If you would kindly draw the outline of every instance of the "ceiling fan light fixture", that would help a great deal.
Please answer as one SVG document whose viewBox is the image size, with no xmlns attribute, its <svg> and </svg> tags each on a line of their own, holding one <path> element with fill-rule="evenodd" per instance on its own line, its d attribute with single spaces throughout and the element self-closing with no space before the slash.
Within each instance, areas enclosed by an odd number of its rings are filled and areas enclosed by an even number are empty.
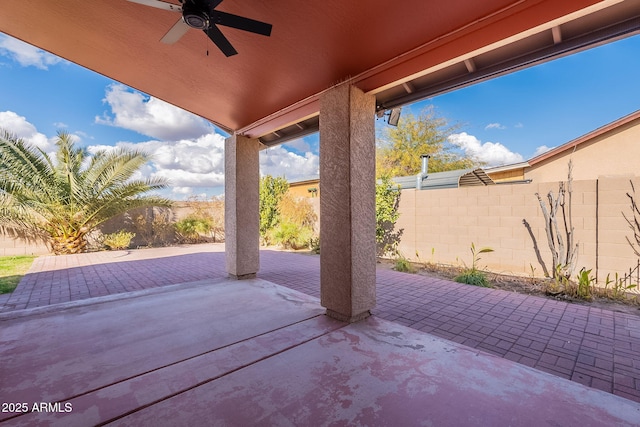
<svg viewBox="0 0 640 427">
<path fill-rule="evenodd" d="M 209 28 L 210 24 L 209 16 L 203 11 L 190 4 L 185 4 L 183 7 L 183 20 L 189 27 L 202 30 L 205 30 Z"/>
</svg>

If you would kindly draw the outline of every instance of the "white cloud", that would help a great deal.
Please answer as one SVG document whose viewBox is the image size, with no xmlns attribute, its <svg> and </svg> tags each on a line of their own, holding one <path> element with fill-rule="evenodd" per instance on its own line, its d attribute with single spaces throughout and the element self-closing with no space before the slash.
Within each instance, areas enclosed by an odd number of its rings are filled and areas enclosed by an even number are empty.
<svg viewBox="0 0 640 427">
<path fill-rule="evenodd" d="M 491 123 L 486 126 L 485 125 L 485 130 L 495 129 L 499 130 L 503 130 L 507 127 L 499 123 Z"/>
<path fill-rule="evenodd" d="M 201 187 L 222 187 L 224 183 L 224 136 L 217 134 L 211 133 L 192 140 L 186 139 L 175 141 L 160 141 L 156 140 L 139 143 L 119 142 L 116 147 L 136 148 L 144 151 L 152 155 L 151 167 L 142 170 L 141 177 L 160 177 L 168 180 L 174 193 L 184 195 Z M 111 149 L 115 147 L 100 145 L 87 147 L 90 152 L 94 153 L 102 149 Z"/>
<path fill-rule="evenodd" d="M 537 147 L 532 157 L 536 157 L 556 147 L 549 147 L 545 145 L 543 145 L 538 147 Z"/>
<path fill-rule="evenodd" d="M 23 116 L 11 111 L 0 112 L 0 127 L 6 130 L 27 142 L 39 148 L 48 153 L 55 151 L 55 138 L 47 138 L 47 136 L 37 131 L 36 127 L 32 124 Z"/>
<path fill-rule="evenodd" d="M 79 138 L 82 139 L 86 138 L 91 139 L 95 139 L 94 137 L 89 135 L 86 133 L 82 131 L 75 131 L 74 134 L 75 135 Z"/>
<path fill-rule="evenodd" d="M 110 150 L 120 147 L 140 149 L 152 155 L 152 161 L 137 172 L 133 179 L 160 177 L 170 180 L 170 188 L 164 192 L 180 199 L 195 194 L 222 192 L 224 184 L 224 151 L 225 137 L 214 132 L 214 128 L 208 122 L 154 98 L 150 98 L 115 84 L 107 89 L 106 102 L 112 107 L 113 115 L 96 121 L 140 131 L 155 138 L 141 143 L 121 142 L 114 145 L 91 145 L 87 147 L 90 154 L 102 149 Z M 289 145 L 306 154 L 297 154 L 283 145 L 260 151 L 261 174 L 284 175 L 291 181 L 318 175 L 319 157 L 308 143 L 302 140 L 294 140 Z M 36 130 L 35 126 L 13 111 L 0 112 L 0 127 L 5 127 L 19 136 L 50 153 L 55 151 L 55 137 L 49 138 Z M 90 139 L 83 132 L 74 132 L 77 141 Z"/>
<path fill-rule="evenodd" d="M 189 187 L 173 187 L 172 190 L 173 193 L 185 196 L 191 195 L 193 192 L 193 188 Z"/>
<path fill-rule="evenodd" d="M 319 170 L 319 156 L 311 152 L 306 152 L 304 156 L 288 151 L 282 146 L 277 146 L 263 150 L 260 154 L 260 166 L 262 175 L 285 176 L 288 181 L 293 181 L 306 178 L 317 175 Z"/>
<path fill-rule="evenodd" d="M 47 70 L 48 66 L 56 64 L 63 61 L 62 59 L 33 46 L 11 37 L 0 34 L 0 55 L 8 57 L 17 62 L 24 67 L 33 66 L 43 70 Z"/>
<path fill-rule="evenodd" d="M 483 143 L 474 136 L 463 132 L 462 133 L 450 135 L 448 139 L 451 143 L 457 146 L 464 151 L 466 155 L 486 164 L 488 166 L 496 166 L 521 162 L 525 160 L 519 153 L 515 153 L 511 151 L 506 147 L 500 143 L 487 142 Z"/>
<path fill-rule="evenodd" d="M 107 87 L 104 102 L 109 105 L 111 112 L 95 118 L 96 123 L 119 127 L 135 131 L 141 134 L 157 139 L 174 141 L 184 139 L 191 139 L 200 137 L 213 131 L 213 126 L 205 120 L 197 116 L 154 97 L 147 97 L 139 92 L 130 90 L 121 84 L 113 84 Z"/>
<path fill-rule="evenodd" d="M 514 127 L 519 129 L 524 127 L 524 125 L 520 122 L 518 122 Z"/>
</svg>

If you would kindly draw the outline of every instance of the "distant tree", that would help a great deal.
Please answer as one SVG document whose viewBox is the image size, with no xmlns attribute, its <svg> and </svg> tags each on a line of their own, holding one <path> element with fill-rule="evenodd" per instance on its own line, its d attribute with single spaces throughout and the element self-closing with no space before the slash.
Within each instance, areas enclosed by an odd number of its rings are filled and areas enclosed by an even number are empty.
<svg viewBox="0 0 640 427">
<path fill-rule="evenodd" d="M 279 204 L 289 187 L 287 180 L 283 177 L 274 177 L 270 175 L 265 175 L 260 181 L 259 197 L 260 229 L 260 233 L 263 239 L 267 239 L 270 230 L 279 224 L 280 218 Z"/>
<path fill-rule="evenodd" d="M 417 117 L 412 114 L 403 114 L 397 127 L 386 127 L 377 142 L 376 159 L 376 172 L 378 177 L 387 176 L 406 176 L 418 174 L 421 170 L 421 162 L 420 155 L 425 154 L 430 155 L 429 166 L 429 172 L 437 172 L 475 167 L 479 163 L 454 151 L 455 147 L 448 141 L 448 137 L 455 132 L 457 126 L 450 126 L 445 118 L 436 116 L 433 108 L 429 107 Z"/>
<path fill-rule="evenodd" d="M 151 206 L 168 206 L 172 203 L 167 199 L 145 193 L 165 188 L 166 182 L 160 179 L 133 179 L 134 175 L 148 162 L 150 156 L 138 150 L 116 149 L 109 151 L 100 151 L 91 157 L 85 149 L 76 147 L 71 136 L 63 132 L 59 133 L 56 143 L 57 151 L 54 159 L 41 150 L 27 143 L 6 131 L 0 129 L 0 224 L 6 229 L 17 230 L 31 236 L 38 235 L 47 240 L 54 254 L 78 253 L 86 250 L 87 243 L 86 236 L 101 223 L 115 216 L 135 208 Z"/>
</svg>

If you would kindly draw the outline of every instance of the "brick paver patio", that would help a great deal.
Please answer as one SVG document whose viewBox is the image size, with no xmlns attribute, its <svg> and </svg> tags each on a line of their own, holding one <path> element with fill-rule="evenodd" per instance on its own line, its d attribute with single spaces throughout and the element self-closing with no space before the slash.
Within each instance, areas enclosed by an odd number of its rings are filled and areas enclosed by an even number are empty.
<svg viewBox="0 0 640 427">
<path fill-rule="evenodd" d="M 567 303 L 544 298 L 464 285 L 453 282 L 378 268 L 377 279 L 378 304 L 373 313 L 377 316 L 511 360 L 561 377 L 640 402 L 640 316 Z M 225 277 L 223 245 L 197 245 L 193 246 L 84 254 L 80 255 L 39 257 L 13 294 L 0 300 L 0 318 L 10 316 L 12 311 L 210 278 Z M 259 277 L 319 298 L 319 256 L 262 250 Z"/>
</svg>

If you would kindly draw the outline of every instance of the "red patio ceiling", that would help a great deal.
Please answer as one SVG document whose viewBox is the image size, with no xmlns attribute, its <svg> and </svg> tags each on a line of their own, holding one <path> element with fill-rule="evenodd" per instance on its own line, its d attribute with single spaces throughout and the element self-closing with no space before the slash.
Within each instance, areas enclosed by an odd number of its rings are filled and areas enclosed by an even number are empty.
<svg viewBox="0 0 640 427">
<path fill-rule="evenodd" d="M 316 112 L 318 94 L 337 83 L 349 80 L 366 91 L 374 91 L 431 67 L 600 2 L 593 0 L 556 1 L 552 0 L 449 0 L 445 2 L 433 0 L 404 0 L 400 1 L 288 0 L 254 1 L 224 0 L 217 9 L 270 23 L 274 27 L 270 38 L 223 27 L 222 31 L 238 51 L 238 55 L 227 58 L 200 31 L 192 29 L 174 45 L 166 45 L 159 41 L 181 15 L 122 0 L 3 0 L 0 18 L 0 31 L 4 32 L 116 80 L 197 114 L 230 131 L 240 130 L 250 136 L 260 136 Z"/>
</svg>

